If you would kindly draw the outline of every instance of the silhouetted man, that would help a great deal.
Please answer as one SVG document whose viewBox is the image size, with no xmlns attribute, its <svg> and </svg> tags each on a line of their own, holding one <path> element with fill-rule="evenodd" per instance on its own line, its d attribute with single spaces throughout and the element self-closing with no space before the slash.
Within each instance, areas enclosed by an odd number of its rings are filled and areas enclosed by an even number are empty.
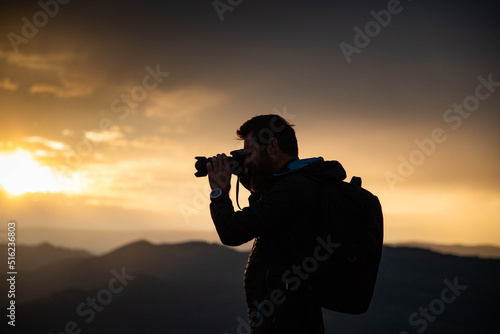
<svg viewBox="0 0 500 334">
<path fill-rule="evenodd" d="M 227 157 L 223 154 L 215 156 L 207 166 L 209 180 L 212 190 L 210 207 L 212 218 L 221 241 L 224 245 L 237 246 L 255 238 L 244 276 L 245 295 L 248 308 L 248 316 L 252 333 L 305 333 L 309 334 L 324 333 L 323 321 L 321 308 L 313 300 L 307 274 L 297 266 L 309 252 L 317 234 L 321 211 L 319 207 L 321 190 L 319 184 L 296 171 L 306 166 L 323 162 L 322 158 L 299 160 L 297 140 L 292 125 L 278 115 L 261 115 L 253 118 L 244 123 L 237 132 L 239 139 L 244 140 L 244 147 L 246 155 L 244 164 L 250 175 L 241 179 L 241 183 L 251 192 L 249 199 L 250 206 L 235 212 L 229 196 L 231 176 Z M 346 176 L 344 169 L 338 164 L 319 171 L 332 177 L 342 179 Z"/>
</svg>

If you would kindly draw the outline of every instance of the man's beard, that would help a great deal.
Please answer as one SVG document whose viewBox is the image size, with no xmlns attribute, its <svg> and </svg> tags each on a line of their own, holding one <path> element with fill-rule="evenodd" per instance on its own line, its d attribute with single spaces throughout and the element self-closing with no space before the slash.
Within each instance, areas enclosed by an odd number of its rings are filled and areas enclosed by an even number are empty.
<svg viewBox="0 0 500 334">
<path fill-rule="evenodd" d="M 271 161 L 269 157 L 265 151 L 264 151 L 262 155 L 262 163 L 259 169 L 253 170 L 250 176 L 250 181 L 252 192 L 259 194 L 263 194 L 265 190 L 269 187 L 271 179 L 273 173 L 271 165 Z"/>
</svg>

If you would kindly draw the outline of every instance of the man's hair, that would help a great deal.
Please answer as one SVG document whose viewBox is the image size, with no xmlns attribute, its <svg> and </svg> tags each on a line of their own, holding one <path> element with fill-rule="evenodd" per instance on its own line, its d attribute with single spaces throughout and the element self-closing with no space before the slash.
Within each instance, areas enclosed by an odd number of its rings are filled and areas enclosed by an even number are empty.
<svg viewBox="0 0 500 334">
<path fill-rule="evenodd" d="M 258 143 L 265 146 L 271 138 L 276 138 L 281 151 L 294 157 L 298 157 L 298 145 L 294 129 L 291 127 L 295 126 L 278 115 L 272 114 L 262 115 L 256 116 L 245 122 L 236 132 L 238 139 L 243 140 L 251 133 Z"/>
</svg>

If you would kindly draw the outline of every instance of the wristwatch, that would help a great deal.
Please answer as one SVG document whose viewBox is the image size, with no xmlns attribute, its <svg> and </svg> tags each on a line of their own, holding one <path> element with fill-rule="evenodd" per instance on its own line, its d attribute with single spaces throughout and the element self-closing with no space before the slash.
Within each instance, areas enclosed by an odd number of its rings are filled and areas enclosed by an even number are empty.
<svg viewBox="0 0 500 334">
<path fill-rule="evenodd" d="M 223 192 L 221 189 L 217 188 L 211 191 L 210 196 L 211 199 L 215 199 L 221 196 Z"/>
</svg>

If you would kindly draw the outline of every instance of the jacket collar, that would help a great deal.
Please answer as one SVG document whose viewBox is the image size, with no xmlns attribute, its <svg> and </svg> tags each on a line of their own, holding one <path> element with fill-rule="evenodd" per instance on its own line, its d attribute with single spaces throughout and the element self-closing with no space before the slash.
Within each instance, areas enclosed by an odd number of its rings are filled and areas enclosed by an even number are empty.
<svg viewBox="0 0 500 334">
<path fill-rule="evenodd" d="M 312 158 L 304 159 L 300 159 L 297 157 L 291 159 L 286 163 L 284 165 L 276 174 L 273 174 L 273 176 L 281 176 L 289 173 L 294 172 L 312 163 L 321 162 L 325 160 L 321 157 Z"/>
</svg>

